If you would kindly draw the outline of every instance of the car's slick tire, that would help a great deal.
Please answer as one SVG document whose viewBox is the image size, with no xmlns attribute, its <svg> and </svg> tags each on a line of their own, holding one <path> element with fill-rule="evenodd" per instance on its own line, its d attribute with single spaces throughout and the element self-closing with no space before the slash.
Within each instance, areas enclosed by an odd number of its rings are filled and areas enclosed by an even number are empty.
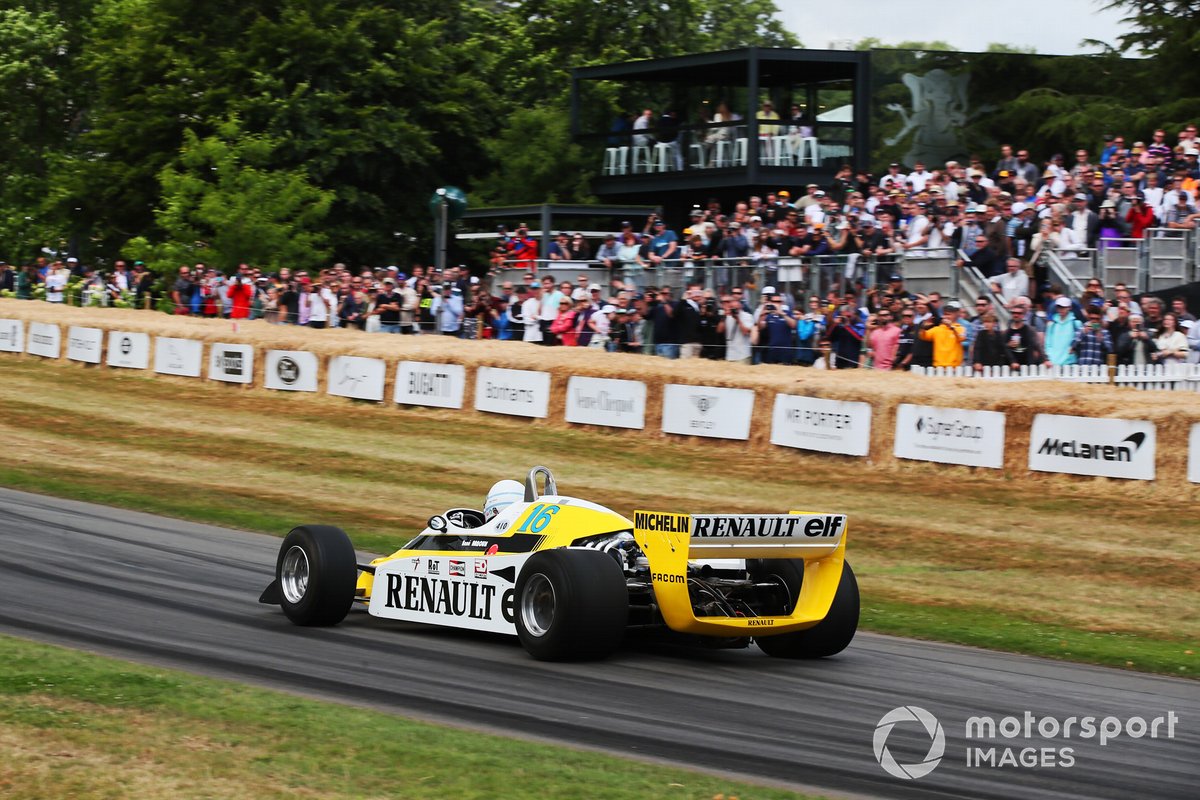
<svg viewBox="0 0 1200 800">
<path fill-rule="evenodd" d="M 621 568 L 610 555 L 598 551 L 582 549 L 554 549 L 535 553 L 525 564 L 515 586 L 515 613 L 518 636 L 525 650 L 536 659 L 546 661 L 596 660 L 606 657 L 621 644 L 628 618 L 628 588 Z"/>
<path fill-rule="evenodd" d="M 762 651 L 773 657 L 794 659 L 821 658 L 839 653 L 849 645 L 855 634 L 859 620 L 860 602 L 857 582 L 849 563 L 844 563 L 841 578 L 829 611 L 825 618 L 812 627 L 801 631 L 774 636 L 756 637 L 755 642 Z M 795 578 L 802 577 L 802 572 L 795 562 L 784 560 L 764 560 L 763 567 L 766 573 L 779 575 L 792 591 L 795 580 L 791 604 L 794 608 L 800 582 Z"/>
<path fill-rule="evenodd" d="M 356 554 L 347 533 L 336 527 L 317 525 L 295 527 L 284 539 L 277 558 L 276 575 L 282 608 L 286 616 L 295 624 L 305 626 L 329 626 L 338 624 L 345 618 L 354 600 L 357 580 Z"/>
</svg>

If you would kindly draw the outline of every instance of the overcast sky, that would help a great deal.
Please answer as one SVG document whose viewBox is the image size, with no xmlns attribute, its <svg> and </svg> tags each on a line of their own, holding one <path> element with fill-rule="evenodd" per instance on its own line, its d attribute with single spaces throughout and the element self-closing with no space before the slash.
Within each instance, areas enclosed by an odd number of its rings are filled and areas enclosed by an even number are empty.
<svg viewBox="0 0 1200 800">
<path fill-rule="evenodd" d="M 856 42 L 867 37 L 876 37 L 886 44 L 896 44 L 903 41 L 945 41 L 955 49 L 970 51 L 983 50 L 991 42 L 1034 48 L 1043 54 L 1074 54 L 1096 50 L 1080 47 L 1080 41 L 1091 38 L 1115 44 L 1115 37 L 1127 30 L 1120 22 L 1122 12 L 1101 10 L 1104 3 L 1093 0 L 1005 0 L 1001 2 L 977 2 L 949 3 L 944 0 L 837 0 L 831 3 L 805 3 L 798 0 L 777 0 L 780 16 L 786 27 L 798 35 L 806 47 L 821 49 L 839 41 Z"/>
</svg>

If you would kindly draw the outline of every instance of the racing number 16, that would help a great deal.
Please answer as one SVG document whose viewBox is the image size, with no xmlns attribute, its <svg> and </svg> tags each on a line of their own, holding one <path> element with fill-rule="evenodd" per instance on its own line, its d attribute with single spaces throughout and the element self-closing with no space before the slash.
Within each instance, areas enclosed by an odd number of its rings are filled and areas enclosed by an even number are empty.
<svg viewBox="0 0 1200 800">
<path fill-rule="evenodd" d="M 532 509 L 522 525 L 518 528 L 518 532 L 523 532 L 528 531 L 534 533 L 538 533 L 546 527 L 550 522 L 554 514 L 558 511 L 560 507 L 556 505 L 539 504 Z"/>
</svg>

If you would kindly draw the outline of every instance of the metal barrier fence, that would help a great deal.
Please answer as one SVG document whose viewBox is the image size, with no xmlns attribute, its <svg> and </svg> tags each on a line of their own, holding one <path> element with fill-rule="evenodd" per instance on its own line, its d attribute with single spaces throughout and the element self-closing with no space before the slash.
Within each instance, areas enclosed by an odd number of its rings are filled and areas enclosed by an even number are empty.
<svg viewBox="0 0 1200 800">
<path fill-rule="evenodd" d="M 1188 282 L 1192 272 L 1190 268 L 1191 242 L 1193 230 L 1160 228 L 1148 230 L 1144 242 L 1146 250 L 1146 283 L 1145 290 L 1152 292 L 1167 289 Z"/>
<path fill-rule="evenodd" d="M 798 258 L 785 256 L 767 259 L 705 259 L 698 263 L 682 258 L 651 268 L 630 266 L 608 268 L 598 261 L 567 261 L 542 259 L 508 263 L 494 271 L 494 286 L 505 281 L 523 283 L 528 272 L 575 284 L 580 273 L 589 275 L 589 281 L 611 287 L 615 279 L 639 286 L 669 286 L 678 291 L 694 281 L 715 292 L 736 285 L 745 288 L 754 298 L 763 287 L 772 286 L 795 297 L 814 294 L 824 297 L 830 289 L 843 289 L 848 282 L 860 281 L 869 289 L 895 271 L 903 276 L 908 291 L 920 294 L 938 293 L 970 305 L 978 294 L 992 295 L 987 279 L 956 267 L 957 253 L 949 247 L 915 249 L 892 256 L 866 258 L 855 255 L 828 255 Z M 1087 279 L 1098 276 L 1110 294 L 1117 284 L 1125 284 L 1134 294 L 1165 289 L 1200 279 L 1200 238 L 1193 230 L 1152 228 L 1143 239 L 1105 240 L 1098 248 L 1074 251 L 1047 251 L 1044 258 L 1052 280 L 1075 298 L 1083 293 Z M 994 305 L 1002 306 L 993 294 Z"/>
<path fill-rule="evenodd" d="M 976 369 L 972 367 L 911 367 L 912 374 L 933 377 L 971 378 L 1005 381 L 1035 381 L 1050 380 L 1097 384 L 1111 384 L 1121 388 L 1200 392 L 1200 364 L 1121 365 L 1110 367 L 1106 365 L 1022 366 L 1017 369 L 1001 366 Z"/>
</svg>

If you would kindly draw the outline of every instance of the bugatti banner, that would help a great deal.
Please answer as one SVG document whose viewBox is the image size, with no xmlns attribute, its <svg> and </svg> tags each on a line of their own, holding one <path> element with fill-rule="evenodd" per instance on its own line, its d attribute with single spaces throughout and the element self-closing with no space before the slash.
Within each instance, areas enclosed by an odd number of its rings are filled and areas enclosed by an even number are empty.
<svg viewBox="0 0 1200 800">
<path fill-rule="evenodd" d="M 1150 480 L 1155 479 L 1156 428 L 1152 422 L 1142 420 L 1100 419 L 1063 415 L 1037 414 L 1034 419 L 1030 434 L 1029 465 L 1030 470 L 1131 479 Z"/>
<path fill-rule="evenodd" d="M 662 415 L 662 430 L 667 433 L 739 440 L 748 440 L 755 395 L 753 390 L 718 387 L 668 384 L 664 386 Z"/>
<path fill-rule="evenodd" d="M 462 365 L 407 361 L 400 361 L 398 368 L 394 394 L 394 403 L 403 404 L 458 409 L 462 409 L 465 383 L 465 369 Z"/>
<path fill-rule="evenodd" d="M 145 333 L 117 331 L 110 331 L 108 335 L 106 362 L 108 366 L 120 368 L 147 369 L 149 365 L 150 344 L 149 335 Z"/>
</svg>

